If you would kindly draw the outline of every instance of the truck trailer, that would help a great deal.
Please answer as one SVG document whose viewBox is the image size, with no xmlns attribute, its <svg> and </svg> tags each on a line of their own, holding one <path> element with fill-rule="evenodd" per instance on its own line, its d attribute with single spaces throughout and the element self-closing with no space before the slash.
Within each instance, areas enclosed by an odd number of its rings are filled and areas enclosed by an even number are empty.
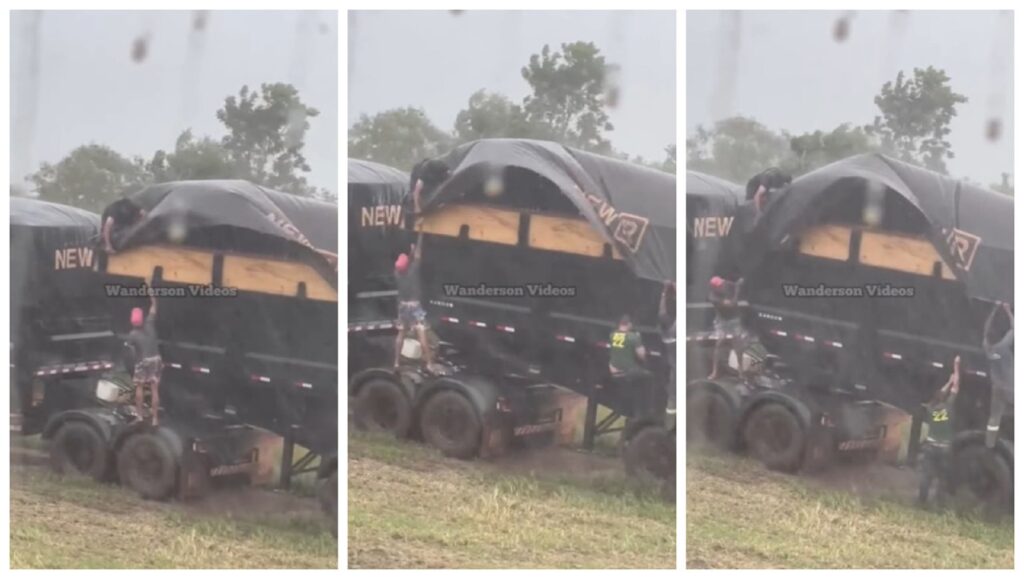
<svg viewBox="0 0 1024 579">
<path fill-rule="evenodd" d="M 985 317 L 995 301 L 1012 303 L 1012 199 L 878 154 L 851 157 L 800 177 L 774 195 L 755 222 L 742 223 L 745 200 L 740 187 L 701 175 L 688 175 L 688 249 L 690 268 L 687 292 L 688 438 L 699 438 L 728 448 L 746 448 L 771 467 L 789 471 L 820 468 L 838 454 L 875 454 L 899 432 L 897 425 L 912 417 L 908 458 L 915 460 L 925 404 L 948 378 L 955 356 L 961 356 L 961 388 L 954 414 L 953 468 L 965 489 L 984 501 L 1004 505 L 1012 503 L 1012 409 L 1001 423 L 996 449 L 986 454 L 984 435 L 991 393 L 981 335 Z M 707 380 L 712 345 L 719 336 L 710 331 L 713 309 L 708 301 L 708 279 L 713 275 L 744 278 L 740 304 L 744 330 L 743 343 L 758 342 L 771 354 L 754 378 L 741 379 L 737 372 L 717 380 Z M 743 359 L 729 362 L 737 370 Z"/>
<path fill-rule="evenodd" d="M 49 440 L 54 464 L 58 469 L 79 471 L 103 480 L 117 480 L 150 499 L 199 494 L 216 478 L 252 477 L 271 457 L 261 456 L 261 429 L 284 438 L 280 484 L 288 486 L 294 474 L 316 471 L 321 505 L 336 521 L 337 505 L 337 215 L 336 206 L 269 190 L 243 181 L 191 181 L 151 185 L 126 199 L 144 212 L 136 223 L 121 224 L 113 254 L 94 248 L 92 269 L 82 279 L 104 313 L 108 333 L 115 336 L 101 361 L 106 371 L 88 383 L 95 393 L 90 402 L 47 414 L 41 433 Z M 161 425 L 155 428 L 130 416 L 124 403 L 132 389 L 120 357 L 132 307 L 148 307 L 150 294 L 158 297 L 157 329 L 164 366 L 161 382 Z M 297 445 L 307 450 L 301 458 L 292 455 Z M 60 379 L 53 391 L 62 390 L 67 381 Z"/>
<path fill-rule="evenodd" d="M 428 182 L 419 217 L 405 220 L 409 242 L 422 231 L 424 307 L 449 371 L 443 376 L 426 375 L 412 365 L 396 371 L 387 367 L 368 368 L 350 378 L 350 395 L 370 399 L 366 386 L 385 391 L 394 411 L 381 414 L 399 418 L 403 433 L 418 434 L 450 454 L 465 457 L 498 452 L 509 443 L 556 432 L 567 411 L 560 403 L 571 395 L 586 397 L 585 446 L 623 415 L 629 419 L 623 437 L 628 441 L 647 428 L 658 429 L 662 443 L 666 437 L 665 412 L 669 370 L 657 326 L 659 297 L 664 280 L 674 280 L 674 176 L 650 169 L 546 142 L 516 139 L 488 139 L 468 143 L 430 162 L 447 168 L 441 182 Z M 642 397 L 615 384 L 608 374 L 608 338 L 622 314 L 631 315 L 651 356 L 657 411 L 647 411 L 637 403 Z M 674 453 L 659 445 L 661 470 L 674 472 Z M 410 217 L 414 205 L 407 194 L 403 201 L 403 214 Z M 596 420 L 599 403 L 612 411 L 606 419 Z M 397 252 L 383 262 L 390 271 Z M 413 180 L 430 176 L 414 171 Z"/>
</svg>

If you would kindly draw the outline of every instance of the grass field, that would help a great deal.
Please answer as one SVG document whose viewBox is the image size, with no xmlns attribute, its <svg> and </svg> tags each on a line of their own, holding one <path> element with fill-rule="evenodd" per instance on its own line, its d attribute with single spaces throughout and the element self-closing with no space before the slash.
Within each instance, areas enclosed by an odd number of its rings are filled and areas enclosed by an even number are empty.
<svg viewBox="0 0 1024 579">
<path fill-rule="evenodd" d="M 12 568 L 338 568 L 336 539 L 328 532 L 328 519 L 319 512 L 315 500 L 294 494 L 250 488 L 218 490 L 200 502 L 190 503 L 144 501 L 126 489 L 81 478 L 60 478 L 46 469 L 36 443 L 30 442 L 12 450 L 10 559 Z"/>
<path fill-rule="evenodd" d="M 877 494 L 856 494 L 843 490 L 835 490 L 808 480 L 766 471 L 759 463 L 739 457 L 689 450 L 687 459 L 686 524 L 686 559 L 688 568 L 1013 568 L 1013 527 L 1010 521 L 996 523 L 962 518 L 948 512 L 936 513 L 915 508 L 904 499 Z"/>
<path fill-rule="evenodd" d="M 352 433 L 349 440 L 349 565 L 358 568 L 674 568 L 676 547 L 676 506 L 661 501 L 655 489 L 626 479 L 617 459 L 590 456 L 565 449 L 535 451 L 495 461 L 466 462 L 443 458 L 439 453 L 417 443 Z"/>
</svg>

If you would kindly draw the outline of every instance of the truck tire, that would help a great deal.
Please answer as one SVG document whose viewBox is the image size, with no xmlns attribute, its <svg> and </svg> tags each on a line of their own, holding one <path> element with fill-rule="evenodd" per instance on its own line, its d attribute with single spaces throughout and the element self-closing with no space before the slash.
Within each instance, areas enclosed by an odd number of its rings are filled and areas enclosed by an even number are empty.
<svg viewBox="0 0 1024 579">
<path fill-rule="evenodd" d="M 988 448 L 984 444 L 976 443 L 962 448 L 954 454 L 951 476 L 956 477 L 953 482 L 954 490 L 965 489 L 975 504 L 985 506 L 992 513 L 1007 512 L 1012 502 L 1013 484 L 1013 470 L 1006 458 L 996 451 Z"/>
<path fill-rule="evenodd" d="M 123 484 L 134 490 L 144 499 L 161 500 L 169 498 L 174 492 L 177 483 L 178 463 L 169 444 L 154 432 L 143 432 L 129 436 L 117 454 L 117 466 L 120 479 Z"/>
<path fill-rule="evenodd" d="M 56 472 L 62 474 L 78 474 L 87 476 L 98 481 L 108 480 L 110 472 L 111 456 L 106 442 L 97 430 L 84 422 L 70 420 L 59 427 L 50 445 L 50 455 L 51 465 Z"/>
<path fill-rule="evenodd" d="M 332 535 L 337 537 L 338 533 L 338 514 L 337 509 L 338 505 L 337 501 L 338 491 L 338 474 L 336 469 L 327 479 L 322 482 L 318 491 L 318 497 L 321 507 L 325 514 L 329 516 L 332 522 L 331 531 Z"/>
<path fill-rule="evenodd" d="M 686 402 L 687 424 L 687 444 L 706 445 L 725 450 L 733 446 L 735 422 L 735 415 L 732 405 L 722 394 L 706 389 L 700 389 L 688 397 Z"/>
<path fill-rule="evenodd" d="M 361 386 L 356 397 L 356 423 L 361 429 L 373 432 L 385 432 L 400 438 L 406 436 L 412 421 L 412 410 L 410 402 L 400 386 L 389 380 L 382 378 L 373 378 Z"/>
<path fill-rule="evenodd" d="M 628 475 L 641 478 L 653 478 L 659 480 L 674 480 L 675 470 L 675 452 L 668 434 L 664 429 L 653 425 L 642 428 L 628 440 L 623 451 L 624 464 Z"/>
<path fill-rule="evenodd" d="M 747 418 L 743 428 L 745 445 L 751 454 L 770 469 L 786 472 L 795 472 L 801 465 L 805 443 L 805 434 L 799 419 L 792 411 L 781 404 L 773 402 L 769 402 L 757 407 Z"/>
<path fill-rule="evenodd" d="M 431 396 L 425 403 L 420 414 L 420 430 L 426 442 L 438 449 L 446 456 L 462 459 L 468 459 L 477 455 L 480 449 L 482 428 L 481 421 L 473 404 L 463 394 L 450 390 L 443 390 Z"/>
</svg>

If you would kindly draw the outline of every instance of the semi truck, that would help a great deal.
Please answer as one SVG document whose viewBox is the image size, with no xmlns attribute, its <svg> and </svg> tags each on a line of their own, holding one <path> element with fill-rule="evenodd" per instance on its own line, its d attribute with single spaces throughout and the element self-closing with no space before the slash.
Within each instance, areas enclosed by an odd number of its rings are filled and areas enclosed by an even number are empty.
<svg viewBox="0 0 1024 579">
<path fill-rule="evenodd" d="M 496 455 L 512 444 L 552 438 L 569 416 L 568 400 L 586 398 L 583 443 L 590 447 L 598 434 L 622 429 L 627 450 L 639 448 L 632 441 L 658 439 L 655 471 L 674 474 L 674 453 L 665 411 L 669 372 L 666 350 L 657 327 L 659 298 L 665 280 L 674 280 L 674 176 L 655 170 L 545 142 L 519 139 L 485 139 L 464 145 L 415 169 L 401 199 L 405 251 L 422 234 L 423 305 L 445 369 L 440 375 L 424 372 L 417 360 L 404 360 L 399 369 L 393 369 L 395 301 L 375 328 L 386 327 L 383 364 L 362 367 L 349 378 L 357 420 L 370 428 L 421 437 L 453 457 Z M 608 374 L 608 336 L 623 313 L 631 315 L 649 353 L 656 410 L 640 407 L 641 396 L 615 383 Z M 421 213 L 415 215 L 409 184 L 425 179 Z M 366 333 L 364 320 L 350 321 L 350 344 L 364 344 L 354 333 Z M 398 251 L 382 257 L 380 271 L 390 272 Z M 350 214 L 364 210 L 350 188 Z M 612 426 L 620 416 L 628 419 L 624 429 Z M 598 421 L 598 405 L 611 411 Z M 350 228 L 350 237 L 362 234 Z"/>
<path fill-rule="evenodd" d="M 984 441 L 992 392 L 981 336 L 985 318 L 997 302 L 1012 303 L 1012 199 L 881 155 L 873 154 L 848 158 L 795 179 L 789 186 L 774 192 L 761 213 L 754 212 L 741 187 L 697 172 L 687 174 L 687 273 L 687 436 L 727 448 L 748 450 L 769 467 L 787 471 L 822 469 L 839 455 L 876 455 L 884 446 L 897 445 L 910 417 L 908 461 L 914 463 L 924 419 L 924 406 L 949 377 L 955 357 L 961 356 L 961 387 L 954 411 L 951 484 L 988 505 L 1012 504 L 1013 441 L 1012 409 L 1003 417 L 995 449 L 987 450 Z M 709 278 L 717 275 L 730 280 L 741 278 L 742 336 L 723 336 L 711 331 L 714 309 L 709 300 Z M 741 375 L 745 356 L 729 355 L 730 373 L 709 380 L 712 346 L 722 336 L 728 353 L 732 344 L 762 344 L 767 353 L 754 372 Z M 1007 318 L 999 318 L 994 333 L 1006 332 Z"/>
<path fill-rule="evenodd" d="M 284 438 L 279 480 L 286 488 L 297 473 L 316 472 L 321 507 L 336 520 L 337 514 L 337 219 L 337 206 L 276 192 L 243 181 L 192 181 L 151 185 L 123 200 L 142 210 L 136 222 L 117 224 L 115 252 L 104 251 L 99 228 L 86 245 L 92 252 L 92 266 L 81 271 L 80 290 L 90 295 L 88 311 L 100 311 L 96 326 L 103 331 L 51 335 L 49 340 L 75 352 L 103 337 L 107 342 L 90 350 L 90 356 L 53 356 L 58 367 L 30 363 L 21 370 L 22 414 L 33 418 L 23 423 L 48 440 L 55 468 L 80 472 L 101 480 L 116 480 L 150 499 L 200 495 L 213 483 L 226 478 L 252 478 L 272 460 L 261 441 L 267 431 Z M 130 413 L 132 387 L 121 355 L 132 307 L 148 307 L 152 295 L 158 301 L 157 328 L 164 365 L 161 382 L 160 427 L 152 427 Z M 55 316 L 81 317 L 78 306 L 56 304 L 48 311 Z M 27 362 L 38 356 L 38 338 L 23 342 Z M 81 393 L 74 403 L 56 406 L 47 399 L 63 399 L 70 390 Z M 40 381 L 46 385 L 42 399 L 32 399 Z M 47 273 L 59 284 L 63 279 L 57 271 Z"/>
</svg>

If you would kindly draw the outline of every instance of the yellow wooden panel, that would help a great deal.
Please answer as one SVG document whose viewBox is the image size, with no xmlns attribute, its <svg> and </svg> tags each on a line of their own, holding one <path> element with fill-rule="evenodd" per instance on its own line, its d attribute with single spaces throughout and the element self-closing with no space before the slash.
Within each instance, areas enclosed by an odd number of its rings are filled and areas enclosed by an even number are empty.
<svg viewBox="0 0 1024 579">
<path fill-rule="evenodd" d="M 546 215 L 531 215 L 529 229 L 529 246 L 538 249 L 563 252 L 598 257 L 603 256 L 606 242 L 592 227 L 587 221 Z M 621 255 L 612 245 L 612 254 L 614 258 L 621 259 Z"/>
<path fill-rule="evenodd" d="M 310 265 L 305 263 L 262 259 L 248 256 L 225 255 L 222 276 L 222 284 L 226 287 L 233 287 L 243 291 L 289 296 L 297 295 L 299 283 L 305 281 L 307 298 L 324 301 L 337 301 L 337 291 Z"/>
<path fill-rule="evenodd" d="M 816 257 L 844 261 L 848 260 L 851 235 L 851 229 L 847 227 L 826 225 L 813 228 L 801 236 L 799 244 L 800 253 Z"/>
<path fill-rule="evenodd" d="M 942 278 L 951 280 L 956 278 L 943 261 L 930 241 L 920 238 L 881 232 L 862 231 L 859 260 L 863 264 L 876 267 L 901 271 L 924 276 L 932 276 L 936 262 L 941 264 Z"/>
<path fill-rule="evenodd" d="M 109 256 L 106 271 L 110 274 L 140 278 L 147 281 L 151 279 L 154 269 L 158 266 L 163 268 L 162 278 L 168 281 L 185 284 L 200 284 L 204 285 L 212 283 L 213 252 L 165 246 L 142 246 Z"/>
<path fill-rule="evenodd" d="M 468 226 L 468 238 L 472 240 L 511 245 L 517 244 L 519 228 L 519 212 L 489 207 L 470 205 L 451 205 L 421 218 L 420 225 L 424 233 L 454 237 L 458 236 L 463 226 Z"/>
</svg>

